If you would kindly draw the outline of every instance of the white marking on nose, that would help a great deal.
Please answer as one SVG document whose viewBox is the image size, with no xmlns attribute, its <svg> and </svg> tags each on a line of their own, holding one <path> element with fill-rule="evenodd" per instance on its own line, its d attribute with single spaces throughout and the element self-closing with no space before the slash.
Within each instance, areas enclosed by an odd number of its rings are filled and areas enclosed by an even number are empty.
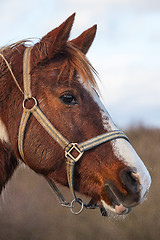
<svg viewBox="0 0 160 240">
<path fill-rule="evenodd" d="M 0 139 L 2 142 L 6 141 L 4 142 L 9 143 L 9 138 L 7 130 L 5 125 L 0 118 Z"/>
<path fill-rule="evenodd" d="M 112 144 L 115 156 L 119 159 L 125 164 L 131 168 L 136 168 L 137 171 L 136 174 L 139 179 L 139 181 L 141 184 L 141 199 L 142 201 L 146 193 L 149 189 L 151 184 L 151 178 L 148 171 L 145 166 L 144 164 L 135 151 L 129 142 L 124 139 L 117 139 L 112 141 Z"/>
</svg>

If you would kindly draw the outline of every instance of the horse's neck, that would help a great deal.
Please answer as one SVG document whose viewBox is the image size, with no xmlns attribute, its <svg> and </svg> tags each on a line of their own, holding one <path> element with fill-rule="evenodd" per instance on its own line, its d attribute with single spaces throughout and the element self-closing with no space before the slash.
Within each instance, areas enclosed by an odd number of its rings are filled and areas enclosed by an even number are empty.
<svg viewBox="0 0 160 240">
<path fill-rule="evenodd" d="M 17 164 L 17 161 L 13 154 L 13 150 L 11 148 L 8 133 L 5 125 L 3 121 L 4 111 L 7 113 L 9 108 L 7 104 L 8 104 L 7 99 L 7 94 L 9 95 L 6 90 L 7 90 L 7 87 L 5 87 L 4 78 L 4 76 L 2 80 L 2 78 L 0 78 L 1 83 L 0 86 L 1 86 L 0 91 L 0 194 L 1 192 L 3 187 L 5 187 L 5 185 L 9 179 L 12 175 Z"/>
<path fill-rule="evenodd" d="M 8 128 L 7 130 L 5 126 L 9 126 L 11 127 L 13 125 L 7 120 L 13 118 L 12 117 L 13 111 L 17 111 L 16 105 L 13 109 L 9 109 L 11 108 L 11 104 L 10 99 L 12 98 L 13 101 L 12 104 L 16 102 L 15 100 L 14 102 L 13 96 L 16 95 L 16 100 L 19 98 L 18 94 L 16 94 L 16 90 L 14 89 L 17 89 L 17 93 L 19 91 L 8 68 L 4 62 L 1 57 L 0 62 L 1 65 L 1 60 L 3 64 L 0 71 L 0 194 L 2 190 L 2 189 L 11 177 L 15 169 L 18 164 L 17 158 L 16 158 L 12 148 L 10 142 L 8 134 Z M 12 50 L 12 55 L 7 57 L 5 56 L 10 63 L 11 56 L 13 60 L 13 54 L 14 56 L 14 62 L 12 62 L 11 68 L 14 73 L 14 74 L 18 81 L 20 72 L 22 72 L 22 64 L 19 63 L 23 61 L 23 54 L 22 54 L 25 48 L 24 46 L 20 46 L 15 49 Z M 13 133 L 11 134 L 16 136 L 15 129 L 17 128 L 9 130 Z M 21 49 L 18 52 L 17 49 Z M 7 121 L 7 125 L 6 125 L 6 121 Z M 19 61 L 18 63 L 16 62 Z"/>
<path fill-rule="evenodd" d="M 5 142 L 0 140 L 0 194 L 2 190 L 2 189 L 11 177 L 14 171 L 18 164 L 18 162 L 14 154 L 13 155 L 13 151 L 10 147 L 10 145 Z"/>
</svg>

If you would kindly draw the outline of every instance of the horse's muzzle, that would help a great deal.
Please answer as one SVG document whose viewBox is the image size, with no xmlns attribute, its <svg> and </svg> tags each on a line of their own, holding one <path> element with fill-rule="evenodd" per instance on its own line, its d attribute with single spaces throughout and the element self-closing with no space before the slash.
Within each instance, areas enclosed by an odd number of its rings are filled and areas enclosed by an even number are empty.
<svg viewBox="0 0 160 240">
<path fill-rule="evenodd" d="M 142 188 L 139 176 L 138 175 L 135 170 L 128 168 L 124 168 L 120 173 L 120 178 L 122 185 L 124 191 L 123 192 L 119 189 L 116 186 L 112 181 L 107 181 L 105 184 L 105 190 L 110 201 L 109 207 L 110 206 L 113 210 L 113 211 L 119 214 L 125 214 L 131 211 L 131 208 L 136 206 L 137 205 L 142 202 L 146 194 L 143 196 L 141 196 L 141 190 Z"/>
</svg>

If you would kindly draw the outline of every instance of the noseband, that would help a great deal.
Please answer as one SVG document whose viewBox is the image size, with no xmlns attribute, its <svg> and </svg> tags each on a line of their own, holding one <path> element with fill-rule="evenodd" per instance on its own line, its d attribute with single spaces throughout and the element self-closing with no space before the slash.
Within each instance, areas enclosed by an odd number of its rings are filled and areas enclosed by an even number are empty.
<svg viewBox="0 0 160 240">
<path fill-rule="evenodd" d="M 24 53 L 23 66 L 23 78 L 24 92 L 22 91 L 24 95 L 23 107 L 23 111 L 21 119 L 19 128 L 18 141 L 18 146 L 19 152 L 24 162 L 25 162 L 23 148 L 25 137 L 25 132 L 27 123 L 30 115 L 33 115 L 41 125 L 56 142 L 62 147 L 64 151 L 64 155 L 66 159 L 67 171 L 68 184 L 71 192 L 74 198 L 72 202 L 68 203 L 64 198 L 55 184 L 52 180 L 47 178 L 48 183 L 52 188 L 56 194 L 62 206 L 69 207 L 74 214 L 78 214 L 82 211 L 84 206 L 87 208 L 97 208 L 91 204 L 84 204 L 82 200 L 76 196 L 74 189 L 74 183 L 73 179 L 75 163 L 80 160 L 84 152 L 96 147 L 97 146 L 106 142 L 119 138 L 123 138 L 128 141 L 127 136 L 122 132 L 118 130 L 111 131 L 100 135 L 81 143 L 70 143 L 52 124 L 47 118 L 38 106 L 38 100 L 32 96 L 31 89 L 31 85 L 30 62 L 30 58 L 32 47 L 27 47 Z M 74 203 L 79 203 L 81 207 L 78 212 L 74 211 Z M 34 106 L 31 108 L 27 108 L 27 104 L 28 100 L 34 102 Z M 18 83 L 16 81 L 17 86 L 20 88 Z M 11 69 L 8 70 L 12 73 Z"/>
</svg>

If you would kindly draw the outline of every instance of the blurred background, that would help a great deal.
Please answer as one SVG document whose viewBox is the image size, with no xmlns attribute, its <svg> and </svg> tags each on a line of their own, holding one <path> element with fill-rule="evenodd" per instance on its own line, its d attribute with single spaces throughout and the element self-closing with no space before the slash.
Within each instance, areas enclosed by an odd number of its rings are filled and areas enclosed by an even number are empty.
<svg viewBox="0 0 160 240">
<path fill-rule="evenodd" d="M 160 165 L 159 161 L 160 151 L 160 80 L 160 0 L 154 0 L 76 0 L 30 0 L 26 1 L 18 0 L 0 0 L 0 47 L 7 45 L 22 39 L 31 38 L 40 38 L 48 32 L 62 23 L 68 17 L 76 11 L 76 16 L 70 39 L 74 38 L 93 25 L 98 23 L 98 31 L 94 42 L 87 56 L 99 74 L 101 82 L 99 84 L 104 102 L 115 123 L 128 134 L 134 147 L 147 166 L 152 176 L 152 185 L 148 200 L 138 207 L 126 218 L 102 218 L 98 210 L 85 211 L 79 216 L 74 216 L 66 209 L 60 207 L 44 179 L 22 165 L 17 170 L 2 195 L 0 201 L 0 240 L 13 239 L 17 240 L 30 239 L 36 240 L 65 239 L 69 240 L 92 239 L 105 239 L 109 240 L 116 239 L 122 240 L 133 239 L 159 239 L 160 229 L 160 216 L 159 211 L 160 195 L 159 190 L 160 180 L 159 175 Z M 63 188 L 65 193 L 68 198 L 71 194 Z"/>
</svg>

